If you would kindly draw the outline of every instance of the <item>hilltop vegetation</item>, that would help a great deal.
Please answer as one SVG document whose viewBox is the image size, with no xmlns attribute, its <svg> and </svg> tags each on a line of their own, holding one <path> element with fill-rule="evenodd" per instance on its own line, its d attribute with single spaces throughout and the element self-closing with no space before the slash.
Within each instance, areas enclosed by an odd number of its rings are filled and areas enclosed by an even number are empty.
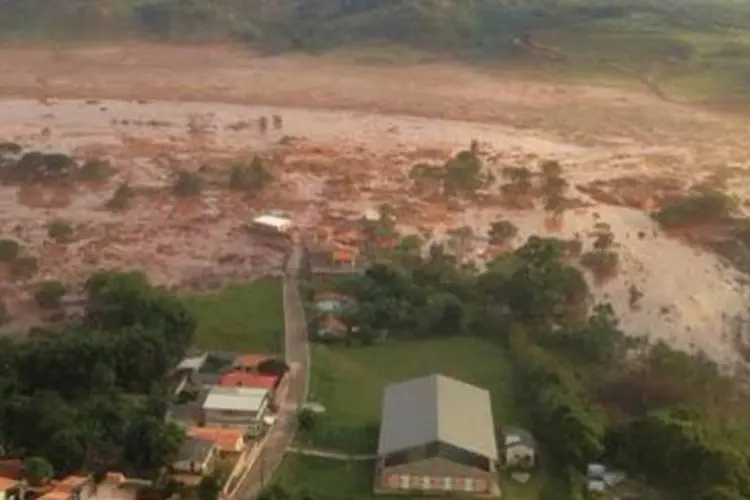
<svg viewBox="0 0 750 500">
<path fill-rule="evenodd" d="M 479 0 L 467 1 L 405 0 L 283 0 L 275 3 L 258 0 L 228 0 L 220 3 L 206 0 L 90 0 L 50 2 L 39 0 L 3 0 L 0 4 L 0 39 L 69 39 L 82 40 L 143 37 L 149 39 L 184 41 L 235 41 L 274 51 L 294 50 L 315 51 L 370 45 L 404 46 L 446 54 L 502 60 L 503 64 L 554 68 L 559 71 L 594 76 L 601 74 L 638 79 L 653 88 L 694 96 L 720 91 L 721 98 L 741 97 L 747 90 L 750 77 L 747 64 L 750 59 L 750 4 L 746 2 L 687 0 L 678 2 L 663 0 Z"/>
</svg>

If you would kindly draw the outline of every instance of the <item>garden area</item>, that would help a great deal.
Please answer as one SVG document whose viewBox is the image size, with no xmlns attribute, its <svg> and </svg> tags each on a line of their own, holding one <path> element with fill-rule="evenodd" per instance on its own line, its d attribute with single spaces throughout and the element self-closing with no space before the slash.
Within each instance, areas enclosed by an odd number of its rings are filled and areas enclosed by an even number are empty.
<svg viewBox="0 0 750 500">
<path fill-rule="evenodd" d="M 198 320 L 194 343 L 199 348 L 243 352 L 278 353 L 282 351 L 283 344 L 284 319 L 281 281 L 274 278 L 265 278 L 245 284 L 234 285 L 215 293 L 195 294 L 185 297 L 188 307 Z"/>
</svg>

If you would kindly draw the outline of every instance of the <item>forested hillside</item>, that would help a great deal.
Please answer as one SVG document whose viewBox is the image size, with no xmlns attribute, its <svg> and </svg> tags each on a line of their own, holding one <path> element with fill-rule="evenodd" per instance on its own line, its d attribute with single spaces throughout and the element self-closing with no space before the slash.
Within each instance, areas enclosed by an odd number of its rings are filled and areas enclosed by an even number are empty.
<svg viewBox="0 0 750 500">
<path fill-rule="evenodd" d="M 654 88 L 684 96 L 721 98 L 743 97 L 750 86 L 750 3 L 746 0 L 325 0 L 62 0 L 0 0 L 0 39 L 17 41 L 145 39 L 181 41 L 237 41 L 270 51 L 316 51 L 388 44 L 497 63 L 531 66 L 547 65 L 571 74 L 604 75 L 639 79 Z"/>
</svg>

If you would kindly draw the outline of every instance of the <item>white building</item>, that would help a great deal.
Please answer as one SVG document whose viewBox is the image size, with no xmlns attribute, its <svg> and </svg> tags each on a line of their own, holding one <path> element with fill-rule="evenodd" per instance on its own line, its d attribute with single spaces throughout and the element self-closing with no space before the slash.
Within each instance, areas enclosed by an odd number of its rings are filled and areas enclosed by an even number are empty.
<svg viewBox="0 0 750 500">
<path fill-rule="evenodd" d="M 288 234 L 293 227 L 292 221 L 289 217 L 274 213 L 268 213 L 255 217 L 252 221 L 251 228 L 264 232 L 275 234 Z"/>
<path fill-rule="evenodd" d="M 262 418 L 270 399 L 270 393 L 269 389 L 239 387 L 227 387 L 215 386 L 210 390 L 202 407 L 202 411 L 205 425 L 210 427 L 245 428 Z"/>
</svg>

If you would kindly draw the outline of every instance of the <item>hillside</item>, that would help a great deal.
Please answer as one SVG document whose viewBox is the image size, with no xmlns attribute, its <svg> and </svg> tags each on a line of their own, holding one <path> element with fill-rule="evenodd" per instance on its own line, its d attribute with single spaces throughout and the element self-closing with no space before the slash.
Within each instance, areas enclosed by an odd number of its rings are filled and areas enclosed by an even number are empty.
<svg viewBox="0 0 750 500">
<path fill-rule="evenodd" d="M 286 0 L 275 2 L 260 0 L 90 0 L 50 2 L 42 0 L 3 0 L 0 5 L 0 38 L 6 41 L 82 41 L 142 38 L 189 42 L 220 41 L 242 42 L 271 51 L 336 51 L 377 47 L 375 56 L 370 49 L 368 58 L 391 61 L 405 54 L 404 47 L 418 50 L 421 58 L 451 56 L 557 78 L 563 76 L 610 81 L 640 82 L 665 97 L 726 102 L 746 98 L 750 87 L 750 2 L 743 0 L 522 0 L 340 0 Z"/>
</svg>

